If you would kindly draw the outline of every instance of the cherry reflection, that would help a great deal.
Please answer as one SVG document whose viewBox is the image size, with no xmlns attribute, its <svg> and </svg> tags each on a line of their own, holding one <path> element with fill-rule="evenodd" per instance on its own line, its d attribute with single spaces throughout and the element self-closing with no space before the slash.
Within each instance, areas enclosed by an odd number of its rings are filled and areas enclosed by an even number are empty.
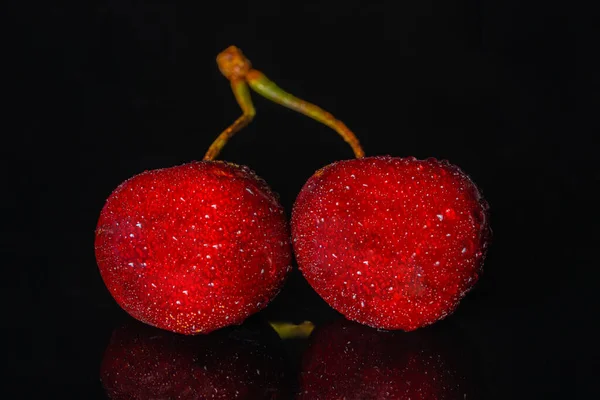
<svg viewBox="0 0 600 400">
<path fill-rule="evenodd" d="M 429 329 L 416 331 L 408 333 L 402 332 L 379 331 L 344 319 L 340 319 L 330 324 L 316 329 L 311 337 L 309 346 L 303 358 L 298 399 L 343 399 L 347 400 L 362 399 L 461 400 L 479 398 L 472 383 L 468 378 L 472 375 L 468 361 L 469 357 L 454 337 L 450 338 L 445 333 Z"/>
<path fill-rule="evenodd" d="M 195 336 L 185 336 L 161 330 L 132 321 L 113 332 L 101 365 L 100 378 L 108 397 L 115 400 L 126 399 L 276 399 L 287 398 L 284 388 L 283 360 L 272 349 L 274 342 L 280 339 L 269 326 L 244 326 L 228 328 L 207 335 Z"/>
</svg>

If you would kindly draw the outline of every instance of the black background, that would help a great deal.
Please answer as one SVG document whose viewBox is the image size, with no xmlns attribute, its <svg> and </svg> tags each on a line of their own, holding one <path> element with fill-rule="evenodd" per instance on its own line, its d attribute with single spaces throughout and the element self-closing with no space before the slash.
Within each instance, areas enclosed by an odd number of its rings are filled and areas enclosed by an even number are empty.
<svg viewBox="0 0 600 400">
<path fill-rule="evenodd" d="M 599 262 L 593 253 L 597 200 L 592 194 L 598 183 L 597 152 L 592 145 L 597 78 L 591 13 L 572 5 L 513 1 L 291 2 L 258 1 L 240 5 L 229 2 L 193 2 L 112 0 L 59 6 L 50 2 L 11 1 L 6 5 L 2 62 L 9 72 L 5 74 L 2 140 L 2 187 L 3 326 L 10 336 L 4 342 L 6 377 L 14 385 L 13 399 L 35 391 L 70 398 L 103 398 L 97 367 L 112 330 L 129 318 L 113 301 L 98 273 L 93 250 L 94 228 L 105 199 L 120 182 L 140 172 L 201 159 L 214 137 L 240 114 L 228 84 L 216 67 L 215 55 L 231 44 L 238 45 L 259 69 L 285 89 L 332 112 L 357 134 L 368 155 L 435 157 L 452 161 L 473 177 L 491 205 L 494 239 L 480 282 L 451 317 L 440 323 L 460 328 L 477 355 L 485 399 L 590 398 L 594 339 L 590 325 L 597 316 L 592 274 Z M 257 116 L 254 122 L 227 145 L 220 158 L 253 168 L 279 194 L 288 214 L 305 180 L 317 169 L 333 161 L 353 157 L 350 148 L 329 128 L 254 95 Z M 295 270 L 281 295 L 258 317 L 273 320 L 323 322 L 335 316 Z"/>
</svg>

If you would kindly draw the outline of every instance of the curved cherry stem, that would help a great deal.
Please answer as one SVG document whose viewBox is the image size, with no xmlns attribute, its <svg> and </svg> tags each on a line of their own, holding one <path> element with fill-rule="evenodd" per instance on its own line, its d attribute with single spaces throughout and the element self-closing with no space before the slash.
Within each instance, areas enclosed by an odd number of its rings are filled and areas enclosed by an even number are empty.
<svg viewBox="0 0 600 400">
<path fill-rule="evenodd" d="M 248 86 L 261 95 L 274 102 L 301 113 L 326 125 L 334 130 L 351 146 L 356 158 L 364 158 L 364 152 L 356 136 L 343 122 L 336 119 L 333 115 L 319 107 L 296 97 L 284 91 L 262 73 L 252 68 L 250 62 L 236 46 L 230 46 L 217 56 L 217 64 L 222 74 L 229 80 L 236 99 L 242 110 L 243 114 L 231 125 L 221 133 L 209 148 L 203 160 L 212 160 L 216 158 L 229 139 L 236 133 L 251 122 L 256 113 L 251 98 Z"/>
<path fill-rule="evenodd" d="M 228 141 L 232 136 L 251 122 L 255 115 L 255 110 L 250 95 L 250 91 L 246 82 L 240 79 L 231 80 L 231 86 L 236 99 L 242 110 L 243 114 L 218 136 L 211 145 L 204 156 L 204 160 L 214 160 Z"/>
</svg>

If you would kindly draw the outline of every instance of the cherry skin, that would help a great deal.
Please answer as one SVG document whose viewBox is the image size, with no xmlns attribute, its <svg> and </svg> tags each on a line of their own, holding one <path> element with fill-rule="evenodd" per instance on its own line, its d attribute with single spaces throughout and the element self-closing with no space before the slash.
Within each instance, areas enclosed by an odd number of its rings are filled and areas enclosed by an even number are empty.
<svg viewBox="0 0 600 400">
<path fill-rule="evenodd" d="M 101 212 L 96 231 L 95 252 L 101 276 L 114 299 L 131 316 L 147 324 L 182 334 L 207 333 L 222 327 L 240 323 L 252 314 L 265 307 L 279 291 L 291 266 L 291 250 L 288 227 L 284 212 L 275 195 L 262 180 L 247 168 L 220 161 L 204 161 L 190 163 L 175 167 L 144 172 L 122 183 L 110 196 Z"/>
<path fill-rule="evenodd" d="M 316 172 L 303 187 L 294 205 L 291 224 L 293 245 L 299 268 L 309 283 L 326 302 L 349 319 L 374 327 L 409 331 L 431 324 L 453 312 L 463 297 L 478 280 L 490 237 L 488 206 L 475 184 L 459 168 L 444 161 L 386 157 L 356 158 L 333 163 Z"/>
</svg>

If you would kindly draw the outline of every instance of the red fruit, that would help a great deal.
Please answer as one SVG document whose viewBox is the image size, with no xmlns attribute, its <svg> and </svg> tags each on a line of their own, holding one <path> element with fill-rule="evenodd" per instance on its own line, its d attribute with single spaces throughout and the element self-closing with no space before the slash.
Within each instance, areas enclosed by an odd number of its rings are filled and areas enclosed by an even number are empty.
<svg viewBox="0 0 600 400">
<path fill-rule="evenodd" d="M 108 397 L 114 400 L 179 399 L 273 399 L 282 398 L 285 385 L 282 366 L 283 360 L 270 350 L 264 336 L 265 332 L 249 332 L 241 328 L 220 331 L 200 338 L 178 335 L 135 324 L 130 324 L 115 331 L 105 352 L 100 370 L 100 377 Z"/>
<path fill-rule="evenodd" d="M 465 368 L 464 363 L 457 362 L 452 350 L 445 349 L 444 345 L 453 343 L 441 342 L 431 337 L 400 332 L 383 332 L 341 319 L 332 324 L 316 330 L 311 339 L 311 343 L 303 358 L 298 399 L 343 399 L 350 400 L 367 399 L 456 400 L 473 399 L 475 386 L 467 380 L 471 368 Z"/>
<path fill-rule="evenodd" d="M 266 184 L 247 168 L 224 162 L 207 161 L 191 163 L 175 167 L 144 172 L 124 182 L 109 197 L 100 215 L 96 232 L 95 246 L 97 262 L 104 282 L 119 305 L 134 318 L 160 328 L 184 334 L 206 333 L 225 326 L 239 323 L 265 306 L 278 292 L 290 267 L 291 253 L 287 223 L 281 206 Z"/>
<path fill-rule="evenodd" d="M 314 174 L 304 186 L 295 203 L 292 216 L 292 235 L 295 254 L 300 270 L 314 289 L 334 308 L 350 319 L 374 327 L 409 331 L 432 323 L 450 314 L 476 282 L 481 271 L 489 236 L 487 205 L 474 183 L 458 167 L 434 159 L 420 160 L 413 158 L 369 157 L 333 163 Z"/>
</svg>

